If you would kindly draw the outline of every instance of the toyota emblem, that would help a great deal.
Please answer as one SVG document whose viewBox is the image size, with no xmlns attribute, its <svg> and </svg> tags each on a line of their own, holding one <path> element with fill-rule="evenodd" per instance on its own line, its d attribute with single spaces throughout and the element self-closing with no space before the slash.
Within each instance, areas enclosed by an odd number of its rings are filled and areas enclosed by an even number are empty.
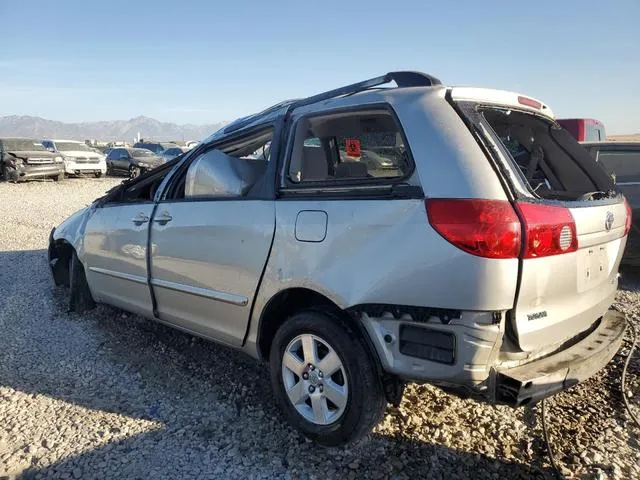
<svg viewBox="0 0 640 480">
<path fill-rule="evenodd" d="M 614 221 L 614 217 L 613 213 L 609 211 L 608 213 L 607 211 L 605 222 L 605 227 L 606 231 L 610 231 L 613 225 Z"/>
</svg>

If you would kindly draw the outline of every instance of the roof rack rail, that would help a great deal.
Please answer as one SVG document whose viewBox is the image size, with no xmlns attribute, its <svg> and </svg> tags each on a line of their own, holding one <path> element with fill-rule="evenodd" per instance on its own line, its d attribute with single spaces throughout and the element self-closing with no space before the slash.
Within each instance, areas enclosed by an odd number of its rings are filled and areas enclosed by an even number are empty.
<svg viewBox="0 0 640 480">
<path fill-rule="evenodd" d="M 240 119 L 228 126 L 222 131 L 226 134 L 241 129 L 262 117 L 277 110 L 277 109 L 286 107 L 285 116 L 294 109 L 303 106 L 345 95 L 354 94 L 364 90 L 395 81 L 398 87 L 413 87 L 441 85 L 441 81 L 437 78 L 426 73 L 411 71 L 397 71 L 395 72 L 390 72 L 384 75 L 356 83 L 298 100 L 290 100 L 279 103 L 263 111 Z"/>
<path fill-rule="evenodd" d="M 367 80 L 342 87 L 299 100 L 293 103 L 289 106 L 289 110 L 299 107 L 308 105 L 325 100 L 345 95 L 357 93 L 364 90 L 395 81 L 398 87 L 412 87 L 441 85 L 441 81 L 435 77 L 421 72 L 407 71 L 398 71 L 396 72 L 390 72 L 385 75 Z"/>
</svg>

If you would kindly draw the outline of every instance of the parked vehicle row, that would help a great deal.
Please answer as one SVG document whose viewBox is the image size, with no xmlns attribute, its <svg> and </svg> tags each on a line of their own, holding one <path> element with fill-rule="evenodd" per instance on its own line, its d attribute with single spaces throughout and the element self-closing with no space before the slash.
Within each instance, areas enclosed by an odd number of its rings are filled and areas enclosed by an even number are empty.
<svg viewBox="0 0 640 480">
<path fill-rule="evenodd" d="M 236 348 L 264 361 L 277 402 L 288 420 L 309 437 L 324 445 L 342 444 L 366 434 L 382 418 L 387 402 L 399 404 L 406 382 L 426 382 L 481 401 L 518 406 L 530 404 L 584 380 L 605 366 L 620 347 L 625 328 L 624 315 L 609 308 L 617 291 L 619 266 L 631 226 L 631 209 L 610 175 L 556 122 L 550 108 L 538 100 L 512 92 L 443 86 L 436 77 L 416 72 L 391 72 L 386 75 L 299 100 L 287 101 L 227 125 L 187 153 L 117 187 L 55 228 L 50 235 L 49 260 L 55 284 L 69 287 L 69 308 L 79 312 L 103 302 Z M 394 81 L 396 88 L 376 88 Z"/>
<path fill-rule="evenodd" d="M 98 178 L 108 173 L 130 176 L 134 178 L 182 154 L 187 150 L 171 143 L 140 143 L 138 148 L 123 147 L 109 148 L 106 155 L 80 141 L 71 140 L 49 139 L 41 140 L 25 138 L 0 138 L 0 179 L 17 182 L 30 179 L 43 178 L 63 179 L 65 175 L 92 175 Z"/>
</svg>

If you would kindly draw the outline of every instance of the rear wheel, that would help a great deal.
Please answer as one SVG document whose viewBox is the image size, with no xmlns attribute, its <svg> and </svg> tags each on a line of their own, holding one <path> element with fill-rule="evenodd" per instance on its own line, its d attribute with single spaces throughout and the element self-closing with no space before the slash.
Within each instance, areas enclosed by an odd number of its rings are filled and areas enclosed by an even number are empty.
<svg viewBox="0 0 640 480">
<path fill-rule="evenodd" d="M 283 324 L 275 335 L 270 354 L 271 380 L 276 399 L 288 421 L 305 435 L 320 444 L 330 446 L 345 444 L 366 435 L 383 417 L 386 406 L 386 400 L 372 360 L 361 340 L 335 317 L 325 312 L 305 311 L 293 316 Z"/>
<path fill-rule="evenodd" d="M 60 173 L 62 174 L 58 174 L 52 177 L 54 181 L 58 182 L 63 180 L 64 178 L 64 174 Z"/>
<path fill-rule="evenodd" d="M 96 178 L 101 178 L 102 176 L 102 172 L 100 171 L 96 171 L 98 172 L 94 172 L 95 179 Z"/>
<path fill-rule="evenodd" d="M 69 285 L 70 289 L 69 306 L 69 311 L 78 313 L 82 313 L 95 307 L 95 302 L 91 294 L 86 278 L 84 267 L 77 257 L 77 255 L 74 249 L 69 259 Z"/>
</svg>

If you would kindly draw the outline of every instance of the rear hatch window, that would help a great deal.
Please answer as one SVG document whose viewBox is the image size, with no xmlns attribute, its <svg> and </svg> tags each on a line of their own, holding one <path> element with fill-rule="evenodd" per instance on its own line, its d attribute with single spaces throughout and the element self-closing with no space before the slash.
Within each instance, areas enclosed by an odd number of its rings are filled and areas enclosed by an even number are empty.
<svg viewBox="0 0 640 480">
<path fill-rule="evenodd" d="M 487 108 L 480 111 L 517 168 L 518 172 L 532 192 L 541 198 L 563 200 L 581 200 L 615 196 L 613 180 L 600 169 L 584 148 L 565 130 L 559 127 L 549 120 L 529 113 L 497 108 Z"/>
</svg>

